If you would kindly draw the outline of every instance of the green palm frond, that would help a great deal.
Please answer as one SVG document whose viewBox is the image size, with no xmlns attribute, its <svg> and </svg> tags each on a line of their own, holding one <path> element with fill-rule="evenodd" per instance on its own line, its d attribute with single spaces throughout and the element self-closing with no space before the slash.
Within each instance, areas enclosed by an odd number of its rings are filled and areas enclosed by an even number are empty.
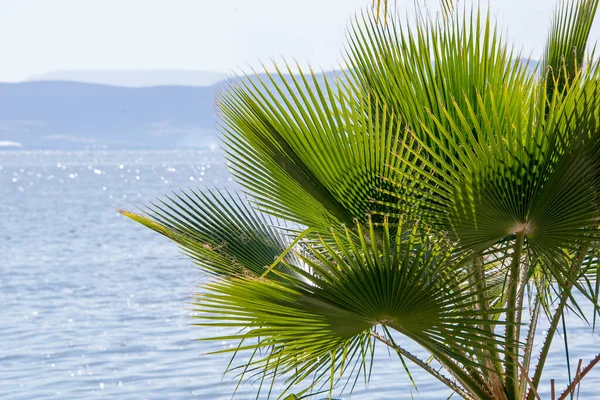
<svg viewBox="0 0 600 400">
<path fill-rule="evenodd" d="M 447 112 L 454 120 L 460 116 L 456 112 L 469 110 L 473 116 L 479 115 L 479 109 L 500 108 L 492 95 L 500 96 L 505 92 L 509 93 L 501 107 L 501 115 L 514 115 L 520 113 L 523 98 L 530 96 L 530 88 L 533 83 L 533 74 L 529 73 L 526 65 L 505 44 L 502 37 L 497 31 L 489 15 L 484 15 L 479 10 L 469 13 L 465 12 L 452 14 L 444 21 L 430 20 L 423 17 L 413 24 L 398 16 L 390 17 L 388 24 L 381 24 L 370 14 L 363 14 L 352 27 L 346 58 L 353 76 L 367 96 L 374 97 L 387 106 L 397 117 L 402 129 L 408 129 L 430 146 L 435 146 L 435 140 L 446 141 L 433 121 L 439 121 L 448 132 L 452 128 L 448 123 Z M 494 134 L 485 129 L 475 132 L 476 139 L 485 142 L 485 135 Z M 463 134 L 453 138 L 454 141 L 463 139 Z"/>
<path fill-rule="evenodd" d="M 220 104 L 224 122 L 223 131 L 226 152 L 234 176 L 261 209 L 276 216 L 327 232 L 332 227 L 342 223 L 351 226 L 355 217 L 364 220 L 374 198 L 382 198 L 378 188 L 386 185 L 385 178 L 391 174 L 388 166 L 397 162 L 393 155 L 398 147 L 399 130 L 392 122 L 393 118 L 382 104 L 381 111 L 370 98 L 357 97 L 352 85 L 343 75 L 334 81 L 324 75 L 320 81 L 312 71 L 308 75 L 286 76 L 280 71 L 274 75 L 267 74 L 269 81 L 244 79 L 221 97 Z"/>
<path fill-rule="evenodd" d="M 217 276 L 235 276 L 247 274 L 260 277 L 273 264 L 292 242 L 285 230 L 277 229 L 278 222 L 251 209 L 244 197 L 220 191 L 205 191 L 189 190 L 172 196 L 165 201 L 155 204 L 142 214 L 122 210 L 124 215 L 152 229 L 174 241 L 205 271 Z M 297 258 L 291 253 L 286 253 L 285 259 L 287 263 L 298 264 Z M 285 270 L 291 273 L 290 269 L 278 263 L 273 270 Z"/>
<path fill-rule="evenodd" d="M 586 48 L 593 21 L 595 17 L 599 2 L 598 0 L 561 0 L 553 19 L 552 26 L 547 41 L 543 62 L 542 74 L 547 74 L 547 86 L 548 96 L 550 99 L 555 89 L 559 92 L 563 90 L 583 66 Z"/>
<path fill-rule="evenodd" d="M 412 146 L 406 150 L 414 157 L 404 162 L 412 168 L 408 175 L 414 178 L 408 187 L 406 176 L 398 174 L 396 194 L 400 213 L 412 212 L 430 221 L 443 231 L 447 231 L 464 247 L 479 251 L 514 236 L 517 232 L 525 232 L 528 243 L 539 254 L 560 254 L 565 247 L 575 250 L 584 242 L 597 235 L 598 206 L 600 145 L 598 86 L 592 82 L 582 90 L 574 88 L 560 104 L 555 104 L 550 115 L 544 114 L 546 101 L 531 97 L 514 120 L 508 116 L 498 121 L 504 99 L 509 93 L 493 97 L 498 107 L 488 110 L 481 108 L 478 115 L 466 114 L 454 103 L 456 119 L 446 112 L 445 121 L 452 129 L 448 132 L 441 121 L 431 116 L 439 134 L 447 140 L 435 140 L 436 146 L 431 146 L 414 135 L 418 148 Z M 481 128 L 473 129 L 478 123 L 477 119 L 482 121 L 482 125 L 497 135 L 482 144 L 476 135 Z M 589 75 L 582 79 L 597 82 L 598 66 L 589 68 Z M 417 178 L 421 186 L 413 185 Z"/>
<path fill-rule="evenodd" d="M 325 379 L 332 379 L 345 369 L 351 361 L 348 356 L 354 354 L 356 358 L 367 352 L 370 345 L 369 331 L 377 325 L 387 326 L 422 345 L 447 367 L 461 383 L 481 393 L 485 393 L 480 367 L 471 361 L 467 354 L 490 357 L 490 350 L 500 339 L 480 326 L 496 322 L 494 318 L 499 311 L 476 310 L 473 286 L 468 283 L 468 272 L 462 267 L 464 260 L 456 257 L 443 239 L 435 239 L 418 227 L 400 223 L 399 228 L 391 232 L 388 224 L 384 223 L 383 235 L 379 239 L 372 221 L 367 226 L 357 225 L 355 233 L 347 228 L 343 238 L 333 233 L 331 239 L 323 238 L 318 246 L 309 246 L 305 254 L 298 254 L 305 265 L 301 268 L 288 264 L 302 279 L 279 272 L 279 281 L 244 276 L 227 278 L 205 286 L 206 292 L 199 294 L 196 306 L 202 318 L 214 321 L 202 325 L 236 327 L 248 330 L 225 338 L 243 341 L 245 350 L 265 349 L 267 355 L 260 358 L 254 355 L 244 368 L 250 366 L 277 376 L 286 374 L 291 385 L 297 384 L 310 374 Z M 269 361 L 275 357 L 278 363 L 271 365 Z"/>
</svg>

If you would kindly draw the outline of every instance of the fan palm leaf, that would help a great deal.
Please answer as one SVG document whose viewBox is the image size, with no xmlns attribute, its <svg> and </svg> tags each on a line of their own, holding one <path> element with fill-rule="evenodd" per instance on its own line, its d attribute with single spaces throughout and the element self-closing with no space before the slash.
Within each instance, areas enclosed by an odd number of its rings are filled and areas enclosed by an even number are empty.
<svg viewBox="0 0 600 400">
<path fill-rule="evenodd" d="M 344 370 L 352 360 L 345 355 L 366 353 L 371 330 L 380 325 L 389 327 L 422 345 L 447 367 L 458 381 L 483 396 L 487 393 L 481 368 L 469 358 L 466 354 L 490 357 L 489 349 L 499 340 L 480 325 L 496 322 L 492 317 L 499 311 L 475 310 L 476 299 L 466 277 L 462 259 L 454 257 L 452 250 L 443 239 L 433 239 L 416 226 L 400 223 L 394 234 L 384 222 L 382 241 L 378 240 L 372 220 L 366 227 L 358 224 L 355 231 L 346 228 L 344 237 L 339 237 L 333 232 L 329 238 L 321 238 L 319 246 L 308 246 L 304 254 L 298 253 L 304 264 L 302 268 L 289 265 L 301 278 L 279 272 L 280 280 L 245 277 L 231 277 L 206 286 L 206 292 L 199 295 L 196 306 L 203 319 L 217 319 L 216 326 L 222 326 L 221 320 L 226 319 L 230 325 L 248 330 L 232 337 L 244 341 L 247 349 L 267 349 L 267 355 L 259 360 L 250 360 L 252 365 L 276 375 L 290 374 L 289 381 L 294 385 L 310 374 L 326 378 L 331 375 L 317 373 Z M 275 356 L 278 363 L 269 365 Z M 255 338 L 255 344 L 248 344 Z"/>
<path fill-rule="evenodd" d="M 383 196 L 377 189 L 386 185 L 385 180 L 391 172 L 388 166 L 398 163 L 393 155 L 396 151 L 400 131 L 385 108 L 373 107 L 374 99 L 357 96 L 352 84 L 342 75 L 333 82 L 325 75 L 319 81 L 312 71 L 306 76 L 286 76 L 279 70 L 275 75 L 267 74 L 269 81 L 243 79 L 220 97 L 225 150 L 234 175 L 260 208 L 276 216 L 327 232 L 332 226 L 353 225 L 354 218 L 364 220 L 371 207 L 371 199 Z"/>
</svg>

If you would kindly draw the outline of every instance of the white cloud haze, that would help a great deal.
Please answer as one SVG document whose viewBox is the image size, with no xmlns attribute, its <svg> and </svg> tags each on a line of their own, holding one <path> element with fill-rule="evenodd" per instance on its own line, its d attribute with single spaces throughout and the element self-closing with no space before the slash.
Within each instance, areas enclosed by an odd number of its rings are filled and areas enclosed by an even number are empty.
<svg viewBox="0 0 600 400">
<path fill-rule="evenodd" d="M 273 57 L 297 58 L 302 64 L 307 60 L 318 69 L 333 69 L 340 60 L 345 31 L 350 17 L 371 4 L 370 0 L 96 0 L 0 0 L 0 81 L 20 81 L 46 72 L 69 70 L 136 70 L 177 69 L 227 72 L 252 65 L 259 66 L 258 60 L 268 61 Z M 526 56 L 531 55 L 536 58 L 541 55 L 552 11 L 557 3 L 553 0 L 490 0 L 481 4 L 489 3 L 502 28 Z M 413 10 L 413 0 L 397 0 L 399 9 Z M 421 1 L 433 10 L 438 9 L 438 0 Z M 591 36 L 594 40 L 600 37 L 597 23 Z"/>
</svg>

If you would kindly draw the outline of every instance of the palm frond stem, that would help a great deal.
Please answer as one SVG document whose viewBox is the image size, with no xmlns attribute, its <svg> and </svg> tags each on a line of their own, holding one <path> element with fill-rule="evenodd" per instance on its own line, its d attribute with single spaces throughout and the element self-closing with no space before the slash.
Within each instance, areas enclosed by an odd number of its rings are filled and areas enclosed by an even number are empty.
<svg viewBox="0 0 600 400">
<path fill-rule="evenodd" d="M 528 371 L 530 367 L 537 325 L 541 308 L 541 294 L 535 295 L 533 308 L 531 314 L 528 332 L 526 337 L 523 355 L 523 365 L 524 371 Z M 525 384 L 524 380 L 527 379 L 530 386 L 528 387 L 533 388 L 533 381 L 529 382 L 530 378 L 528 374 L 522 374 L 522 378 L 520 383 L 521 391 L 521 396 L 525 398 L 527 387 Z"/>
<path fill-rule="evenodd" d="M 533 387 L 533 383 L 531 379 L 525 366 L 517 360 L 515 360 L 516 364 L 520 370 L 522 379 L 527 382 L 530 388 L 532 389 L 533 393 L 537 400 L 542 400 L 537 392 Z M 509 354 L 511 357 L 513 356 Z"/>
<path fill-rule="evenodd" d="M 507 394 L 509 400 L 517 400 L 518 396 L 518 369 L 516 365 L 516 360 L 518 360 L 518 346 L 520 326 L 517 307 L 519 303 L 518 295 L 520 291 L 518 289 L 521 272 L 521 258 L 525 236 L 525 231 L 517 232 L 515 241 L 509 278 L 506 323 L 507 321 L 506 332 L 506 346 L 508 355 L 505 361 L 505 374 Z"/>
<path fill-rule="evenodd" d="M 579 383 L 583 378 L 600 360 L 600 354 L 599 354 L 579 373 L 567 388 L 560 396 L 557 400 L 564 400 L 567 396 L 573 392 Z"/>
<path fill-rule="evenodd" d="M 478 379 L 460 366 L 451 358 L 433 343 L 421 339 L 414 336 L 412 339 L 431 354 L 455 379 L 469 391 L 474 398 L 478 400 L 490 400 L 490 394 L 486 389 L 482 383 L 483 379 Z M 390 327 L 402 334 L 402 328 L 393 324 Z"/>
<path fill-rule="evenodd" d="M 476 296 L 477 300 L 475 308 L 480 311 L 489 310 L 489 303 L 487 297 L 487 293 L 486 280 L 484 268 L 484 255 L 473 256 L 472 265 L 475 273 L 470 275 L 471 284 L 475 291 L 474 295 Z M 478 354 L 480 365 L 489 367 L 486 371 L 489 380 L 501 384 L 502 368 L 499 355 L 496 346 L 491 346 L 486 351 L 485 358 L 483 354 Z M 483 331 L 487 331 L 491 338 L 494 334 L 494 326 L 491 324 L 482 324 L 479 328 Z M 482 314 L 481 319 L 486 318 Z"/>
<path fill-rule="evenodd" d="M 568 280 L 563 290 L 557 307 L 553 316 L 545 338 L 535 370 L 533 380 L 534 388 L 537 390 L 554 335 L 557 329 L 565 308 L 567 302 L 570 297 L 571 291 L 574 285 L 574 281 Z M 581 247 L 576 260 L 572 267 L 572 271 L 575 271 L 580 268 L 588 251 L 587 245 Z M 530 390 L 527 396 L 527 400 L 532 400 L 533 394 L 531 390 Z"/>
<path fill-rule="evenodd" d="M 466 399 L 470 400 L 474 398 L 455 382 L 442 374 L 430 365 L 396 343 L 385 337 L 372 329 L 370 333 L 373 338 L 374 338 L 408 359 L 418 366 L 426 371 L 456 393 Z"/>
</svg>

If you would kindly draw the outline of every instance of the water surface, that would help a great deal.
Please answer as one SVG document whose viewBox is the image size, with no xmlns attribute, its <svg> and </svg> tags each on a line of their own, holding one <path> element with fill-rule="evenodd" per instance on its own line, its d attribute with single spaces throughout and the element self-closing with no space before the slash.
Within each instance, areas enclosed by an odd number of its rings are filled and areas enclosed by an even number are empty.
<svg viewBox="0 0 600 400">
<path fill-rule="evenodd" d="M 79 152 L 3 151 L 0 157 L 0 399 L 93 399 L 102 397 L 124 399 L 230 399 L 237 382 L 234 375 L 221 376 L 229 361 L 228 355 L 212 355 L 206 353 L 234 346 L 232 342 L 198 342 L 193 339 L 225 333 L 221 331 L 208 332 L 193 326 L 188 301 L 205 277 L 167 240 L 119 215 L 115 209 L 140 206 L 165 193 L 189 186 L 233 187 L 227 168 L 217 153 L 206 151 L 83 151 Z M 352 396 L 345 394 L 344 399 L 378 400 L 410 398 L 411 393 L 418 399 L 445 399 L 450 392 L 414 367 L 410 369 L 419 387 L 415 391 L 399 363 L 380 347 L 369 387 L 360 380 Z M 600 338 L 576 318 L 569 318 L 572 367 L 581 357 L 586 362 L 600 351 Z M 548 378 L 556 378 L 562 390 L 567 378 L 560 340 L 555 340 L 555 351 L 550 359 L 542 393 L 548 393 Z M 581 392 L 581 399 L 594 399 L 600 386 L 599 368 L 585 378 Z M 257 388 L 251 382 L 241 386 L 235 399 L 254 399 Z"/>
</svg>

